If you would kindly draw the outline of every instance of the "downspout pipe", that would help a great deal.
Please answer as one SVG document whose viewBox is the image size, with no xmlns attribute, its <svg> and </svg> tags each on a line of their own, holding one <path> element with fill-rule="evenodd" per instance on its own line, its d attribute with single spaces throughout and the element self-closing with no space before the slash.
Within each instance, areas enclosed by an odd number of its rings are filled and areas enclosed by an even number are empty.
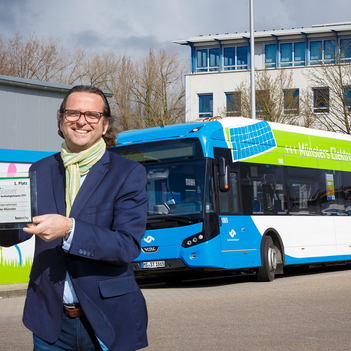
<svg viewBox="0 0 351 351">
<path fill-rule="evenodd" d="M 306 33 L 302 32 L 301 32 L 304 36 L 305 34 L 305 40 L 306 38 L 305 45 L 305 58 L 306 66 L 310 65 L 309 64 L 308 59 L 308 38 Z"/>
<path fill-rule="evenodd" d="M 219 50 L 219 59 L 220 63 L 219 61 L 220 64 L 219 67 L 220 65 L 219 70 L 221 73 L 222 69 L 222 45 L 221 40 L 214 38 L 214 40 L 218 42 L 220 47 Z"/>
<path fill-rule="evenodd" d="M 337 45 L 336 48 L 338 51 L 338 57 L 340 57 L 339 54 L 340 51 L 339 42 L 338 32 L 336 30 L 332 30 L 331 29 L 332 33 L 333 31 L 336 37 L 336 41 Z M 335 51 L 334 54 L 335 56 Z"/>
<path fill-rule="evenodd" d="M 276 42 L 276 47 L 277 45 L 276 52 L 276 67 L 278 68 L 280 66 L 279 57 L 279 43 L 278 36 L 277 36 L 273 34 L 271 34 L 274 38 L 275 36 Z"/>
<path fill-rule="evenodd" d="M 250 39 L 246 37 L 242 37 L 247 40 L 248 44 L 248 69 L 252 68 L 251 67 L 251 59 L 250 44 Z"/>
<path fill-rule="evenodd" d="M 195 50 L 194 43 L 193 43 L 189 41 L 188 40 L 186 44 L 181 44 L 184 45 L 189 45 L 191 48 L 191 72 L 192 74 L 195 73 Z"/>
<path fill-rule="evenodd" d="M 336 39 L 338 42 L 338 32 L 337 31 L 332 29 L 331 31 L 336 35 Z"/>
</svg>

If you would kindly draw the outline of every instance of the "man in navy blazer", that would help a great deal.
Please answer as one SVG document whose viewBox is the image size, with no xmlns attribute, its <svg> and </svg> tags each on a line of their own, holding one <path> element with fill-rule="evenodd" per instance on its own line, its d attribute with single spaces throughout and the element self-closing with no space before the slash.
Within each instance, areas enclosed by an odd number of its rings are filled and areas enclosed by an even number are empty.
<svg viewBox="0 0 351 351">
<path fill-rule="evenodd" d="M 30 225 L 19 232 L 9 231 L 0 233 L 0 246 L 10 246 L 26 240 L 35 235 L 35 252 L 24 310 L 23 323 L 33 332 L 34 350 L 136 350 L 147 346 L 146 328 L 147 324 L 147 313 L 145 301 L 137 284 L 130 263 L 140 254 L 140 243 L 145 231 L 148 196 L 145 189 L 146 183 L 145 169 L 139 164 L 104 150 L 116 143 L 116 135 L 109 106 L 105 96 L 99 89 L 85 86 L 76 86 L 67 94 L 58 113 L 59 134 L 65 139 L 61 152 L 39 161 L 31 166 L 30 173 L 36 177 L 38 214 Z M 78 179 L 74 174 L 79 169 Z M 74 163 L 78 157 L 80 164 Z"/>
</svg>

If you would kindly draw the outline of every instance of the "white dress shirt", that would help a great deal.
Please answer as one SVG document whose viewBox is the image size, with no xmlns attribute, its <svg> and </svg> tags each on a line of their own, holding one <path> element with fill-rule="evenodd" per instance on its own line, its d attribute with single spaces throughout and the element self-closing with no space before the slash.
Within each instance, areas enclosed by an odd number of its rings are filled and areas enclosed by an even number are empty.
<svg viewBox="0 0 351 351">
<path fill-rule="evenodd" d="M 79 303 L 78 299 L 74 290 L 74 288 L 70 277 L 68 273 L 69 272 L 66 273 L 64 289 L 63 301 L 66 305 L 67 304 Z M 73 222 L 72 229 L 71 233 L 68 239 L 63 239 L 63 246 L 62 244 L 63 249 L 66 253 L 69 252 L 74 235 L 75 225 L 75 220 L 76 219 L 72 218 Z M 86 175 L 84 175 L 80 177 L 80 185 L 81 187 L 86 177 Z"/>
</svg>

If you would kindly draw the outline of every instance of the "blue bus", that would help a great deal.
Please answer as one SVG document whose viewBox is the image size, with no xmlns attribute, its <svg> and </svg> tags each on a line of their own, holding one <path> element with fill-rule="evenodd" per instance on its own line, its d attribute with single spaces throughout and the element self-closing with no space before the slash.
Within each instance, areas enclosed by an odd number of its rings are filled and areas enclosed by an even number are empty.
<svg viewBox="0 0 351 351">
<path fill-rule="evenodd" d="M 142 253 L 132 264 L 136 277 L 162 276 L 184 278 L 195 273 L 232 272 L 256 272 L 258 281 L 272 281 L 276 274 L 282 274 L 285 267 L 351 261 L 351 236 L 350 232 L 351 196 L 351 140 L 349 136 L 321 131 L 242 118 L 226 118 L 215 121 L 174 125 L 119 133 L 118 146 L 109 150 L 141 163 L 146 169 L 148 178 L 147 189 L 149 196 L 147 229 L 142 241 Z"/>
</svg>

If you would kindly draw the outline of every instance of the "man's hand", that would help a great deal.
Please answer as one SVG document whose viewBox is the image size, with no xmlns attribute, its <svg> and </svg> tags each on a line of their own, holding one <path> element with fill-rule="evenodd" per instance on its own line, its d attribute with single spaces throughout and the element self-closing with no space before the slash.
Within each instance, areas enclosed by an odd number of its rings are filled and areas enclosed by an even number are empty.
<svg viewBox="0 0 351 351">
<path fill-rule="evenodd" d="M 27 227 L 23 228 L 24 231 L 29 234 L 33 234 L 38 236 L 46 242 L 50 242 L 58 238 L 65 236 L 67 231 L 72 227 L 73 221 L 71 218 L 68 218 L 61 215 L 55 214 L 49 214 L 45 215 L 38 216 L 33 218 L 33 224 L 28 224 Z"/>
</svg>

